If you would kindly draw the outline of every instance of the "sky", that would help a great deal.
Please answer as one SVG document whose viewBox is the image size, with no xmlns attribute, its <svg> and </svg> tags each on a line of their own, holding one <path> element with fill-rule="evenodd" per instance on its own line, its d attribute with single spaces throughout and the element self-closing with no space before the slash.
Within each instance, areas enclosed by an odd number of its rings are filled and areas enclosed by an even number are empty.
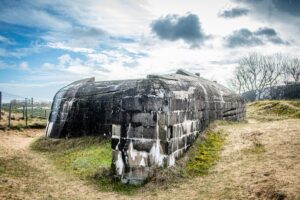
<svg viewBox="0 0 300 200">
<path fill-rule="evenodd" d="M 200 0 L 134 0 L 111 0 L 107 1 L 95 0 L 0 0 L 0 91 L 11 93 L 40 100 L 51 100 L 56 92 L 62 87 L 74 81 L 90 77 L 95 77 L 96 81 L 139 78 L 145 78 L 147 74 L 158 74 L 173 73 L 180 68 L 199 74 L 203 77 L 227 85 L 240 58 L 252 52 L 258 52 L 266 55 L 280 53 L 300 57 L 300 1 L 296 0 L 212 0 L 208 1 Z"/>
</svg>

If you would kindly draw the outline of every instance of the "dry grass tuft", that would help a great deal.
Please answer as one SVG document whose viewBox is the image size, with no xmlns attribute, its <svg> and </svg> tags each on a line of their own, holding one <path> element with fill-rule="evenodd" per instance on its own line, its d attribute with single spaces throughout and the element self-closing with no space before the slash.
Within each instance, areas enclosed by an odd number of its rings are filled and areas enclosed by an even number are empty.
<svg viewBox="0 0 300 200">
<path fill-rule="evenodd" d="M 248 104 L 247 107 L 247 117 L 249 118 L 253 118 L 260 121 L 270 121 L 286 119 L 291 118 L 300 118 L 300 101 L 295 100 L 291 101 L 285 100 L 287 101 L 271 100 L 266 100 L 262 101 L 256 101 Z"/>
</svg>

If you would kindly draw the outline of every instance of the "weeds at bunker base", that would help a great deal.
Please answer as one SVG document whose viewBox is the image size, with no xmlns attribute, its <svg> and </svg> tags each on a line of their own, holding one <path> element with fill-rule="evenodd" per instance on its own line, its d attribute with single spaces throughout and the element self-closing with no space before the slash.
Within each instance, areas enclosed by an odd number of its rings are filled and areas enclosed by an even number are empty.
<svg viewBox="0 0 300 200">
<path fill-rule="evenodd" d="M 46 136 L 55 138 L 72 137 L 78 137 L 91 134 L 100 135 L 108 135 L 112 137 L 113 165 L 115 175 L 125 183 L 140 184 L 153 175 L 154 170 L 163 166 L 171 166 L 175 164 L 175 159 L 181 156 L 207 126 L 211 122 L 217 119 L 232 120 L 243 120 L 245 115 L 245 106 L 243 98 L 235 94 L 223 86 L 179 69 L 175 74 L 161 75 L 149 75 L 146 79 L 96 82 L 92 79 L 77 81 L 59 90 L 54 99 L 48 126 L 46 130 Z"/>
</svg>

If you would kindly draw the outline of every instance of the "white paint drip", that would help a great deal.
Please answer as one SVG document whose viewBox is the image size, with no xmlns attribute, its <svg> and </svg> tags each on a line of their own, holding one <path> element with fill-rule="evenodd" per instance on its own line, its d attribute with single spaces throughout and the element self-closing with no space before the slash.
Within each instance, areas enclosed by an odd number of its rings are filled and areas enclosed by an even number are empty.
<svg viewBox="0 0 300 200">
<path fill-rule="evenodd" d="M 225 103 L 223 96 L 223 91 L 221 90 L 216 90 L 219 91 L 219 95 L 222 103 Z"/>
<path fill-rule="evenodd" d="M 127 134 L 127 138 L 129 138 L 129 134 L 131 130 L 131 123 L 129 123 L 128 129 L 127 132 L 126 136 Z"/>
<path fill-rule="evenodd" d="M 168 157 L 166 156 L 161 154 L 160 147 L 159 131 L 159 127 L 158 123 L 159 119 L 159 115 L 156 123 L 156 128 L 157 136 L 156 141 L 153 145 L 150 151 L 150 157 L 151 155 L 153 159 L 155 164 L 157 164 L 159 166 L 163 166 L 163 161 L 165 157 Z"/>
<path fill-rule="evenodd" d="M 138 151 L 137 151 L 133 149 L 133 145 L 132 140 L 129 145 L 129 153 L 131 157 L 132 161 L 133 159 L 133 162 L 138 154 Z"/>
<path fill-rule="evenodd" d="M 203 89 L 205 100 L 206 109 L 205 110 L 205 118 L 208 119 L 209 119 L 209 109 L 210 111 L 209 104 L 209 100 L 206 88 L 199 82 L 198 82 L 200 87 Z M 205 123 L 208 124 L 209 120 L 205 120 Z"/>
<path fill-rule="evenodd" d="M 169 157 L 169 166 L 174 166 L 175 164 L 175 158 L 174 154 L 171 154 Z"/>
<path fill-rule="evenodd" d="M 192 123 L 194 128 L 197 124 L 198 122 L 199 124 L 199 120 L 185 120 L 184 122 L 176 124 L 173 124 L 174 129 L 179 129 L 179 135 L 175 135 L 176 138 L 182 137 L 182 129 L 186 130 L 187 135 L 188 134 L 194 131 L 191 129 Z M 175 133 L 178 131 L 174 131 Z"/>
<path fill-rule="evenodd" d="M 187 120 L 183 122 L 184 127 L 186 127 L 186 132 L 189 133 L 191 132 L 191 126 L 193 122 L 194 121 L 188 120 Z"/>
<path fill-rule="evenodd" d="M 71 108 L 74 101 L 73 97 L 69 102 L 68 100 L 68 109 L 70 109 Z"/>
<path fill-rule="evenodd" d="M 122 175 L 123 170 L 124 166 L 123 160 L 121 154 L 121 152 L 118 152 L 118 157 L 116 162 L 115 163 L 118 175 Z"/>
<path fill-rule="evenodd" d="M 159 89 L 157 93 L 156 94 L 158 97 L 163 98 L 164 98 L 165 94 L 165 90 Z"/>
<path fill-rule="evenodd" d="M 112 124 L 112 135 L 114 135 L 120 137 L 121 133 L 121 125 L 116 124 Z"/>
<path fill-rule="evenodd" d="M 47 124 L 46 133 L 47 138 L 48 137 L 52 130 L 53 124 L 53 122 L 48 122 Z"/>
<path fill-rule="evenodd" d="M 189 87 L 188 91 L 173 91 L 172 93 L 174 94 L 175 98 L 176 99 L 180 99 L 184 100 L 185 99 L 189 99 L 189 95 L 193 94 L 195 89 L 197 88 L 193 87 Z"/>
<path fill-rule="evenodd" d="M 195 89 L 197 88 L 193 87 L 189 87 L 189 88 L 188 90 L 189 94 L 193 94 Z"/>
<path fill-rule="evenodd" d="M 142 97 L 139 93 L 138 95 L 132 96 L 124 96 L 121 98 L 125 99 L 134 97 L 135 98 L 141 98 Z"/>
<path fill-rule="evenodd" d="M 119 86 L 120 85 L 115 85 L 113 86 L 115 91 L 116 90 L 117 90 Z"/>
<path fill-rule="evenodd" d="M 120 139 L 118 143 L 116 146 L 115 150 L 118 150 L 119 149 Z"/>
<path fill-rule="evenodd" d="M 142 142 L 151 141 L 156 141 L 156 139 L 146 138 L 130 138 L 130 140 L 137 140 Z M 125 138 L 123 137 L 113 135 L 110 137 L 115 138 Z"/>
<path fill-rule="evenodd" d="M 69 111 L 71 107 L 72 109 L 72 105 L 74 101 L 74 98 L 73 98 L 69 101 L 65 101 L 62 108 L 61 114 L 67 113 L 67 114 L 60 117 L 63 119 L 67 119 L 68 114 L 69 116 Z"/>
<path fill-rule="evenodd" d="M 202 88 L 204 93 L 205 100 L 207 103 L 209 99 L 208 96 L 206 88 L 199 82 L 199 86 Z"/>
<path fill-rule="evenodd" d="M 160 149 L 159 138 L 158 140 L 157 138 L 156 143 L 154 143 L 151 149 L 150 154 L 153 157 L 154 163 L 158 165 L 159 166 L 163 166 L 163 159 L 166 157 L 160 153 Z"/>
<path fill-rule="evenodd" d="M 145 167 L 146 165 L 144 159 L 145 158 L 142 158 L 140 163 L 140 167 L 141 166 Z"/>
<path fill-rule="evenodd" d="M 173 91 L 173 93 L 175 97 L 175 99 L 180 99 L 185 100 L 183 99 L 188 99 L 189 95 L 188 97 L 189 94 L 188 91 Z"/>
</svg>

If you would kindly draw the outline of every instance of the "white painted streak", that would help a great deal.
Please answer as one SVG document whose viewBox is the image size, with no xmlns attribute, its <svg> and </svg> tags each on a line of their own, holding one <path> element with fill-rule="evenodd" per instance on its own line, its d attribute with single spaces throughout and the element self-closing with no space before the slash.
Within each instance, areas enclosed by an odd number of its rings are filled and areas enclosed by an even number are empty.
<svg viewBox="0 0 300 200">
<path fill-rule="evenodd" d="M 47 138 L 48 137 L 52 130 L 53 124 L 53 122 L 48 122 L 47 124 L 46 133 Z"/>
<path fill-rule="evenodd" d="M 121 154 L 121 152 L 118 152 L 118 157 L 116 162 L 115 163 L 118 175 L 122 175 L 123 170 L 124 166 L 123 160 Z"/>
<path fill-rule="evenodd" d="M 132 140 L 129 145 L 129 153 L 131 157 L 132 161 L 133 159 L 133 162 L 138 154 L 138 150 L 137 152 L 134 148 L 133 150 L 133 145 Z"/>
<path fill-rule="evenodd" d="M 169 166 L 174 166 L 175 164 L 175 157 L 173 153 L 169 156 Z"/>
<path fill-rule="evenodd" d="M 145 163 L 144 158 L 142 158 L 140 163 L 140 167 L 141 166 L 145 167 L 146 166 Z"/>
</svg>

